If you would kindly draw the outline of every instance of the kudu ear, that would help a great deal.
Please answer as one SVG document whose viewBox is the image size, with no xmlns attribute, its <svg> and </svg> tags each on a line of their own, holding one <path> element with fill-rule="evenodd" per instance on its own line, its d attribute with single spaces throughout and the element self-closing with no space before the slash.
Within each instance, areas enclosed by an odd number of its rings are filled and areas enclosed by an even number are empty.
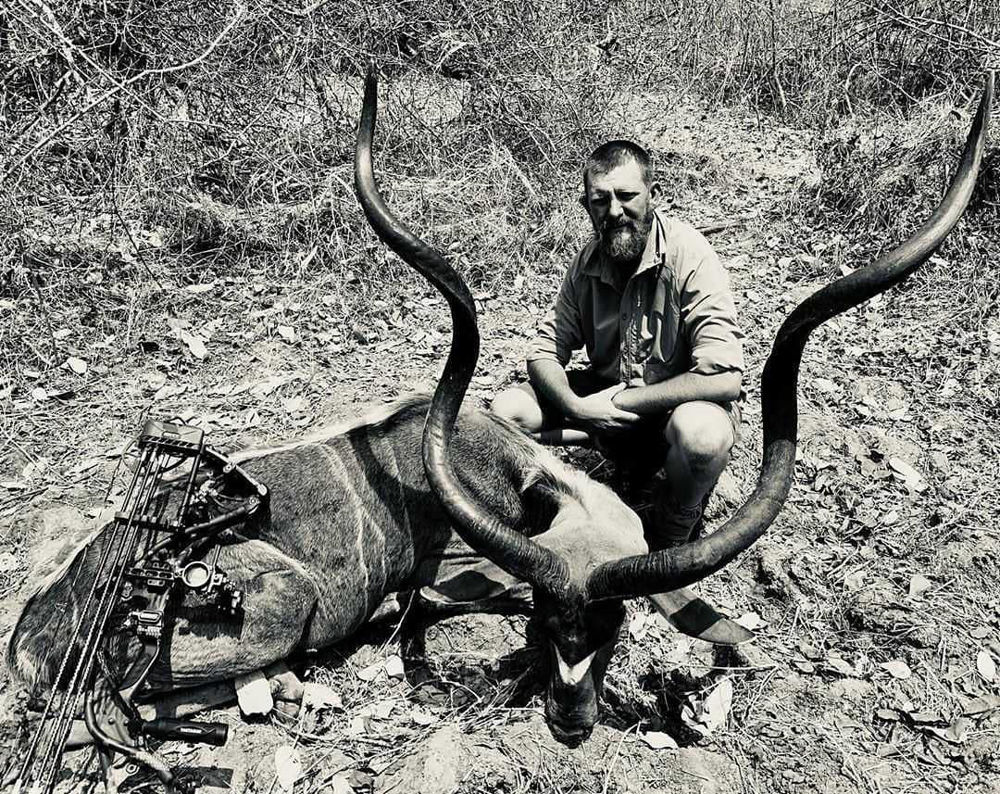
<svg viewBox="0 0 1000 794">
<path fill-rule="evenodd" d="M 532 483 L 521 492 L 521 501 L 523 512 L 524 530 L 534 530 L 531 534 L 539 534 L 549 529 L 560 508 L 559 492 L 543 479 Z"/>
</svg>

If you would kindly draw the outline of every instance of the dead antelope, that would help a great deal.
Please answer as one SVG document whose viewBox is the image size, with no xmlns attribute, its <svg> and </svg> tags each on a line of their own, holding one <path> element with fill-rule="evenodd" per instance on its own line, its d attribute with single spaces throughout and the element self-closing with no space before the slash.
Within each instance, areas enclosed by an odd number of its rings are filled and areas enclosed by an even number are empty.
<svg viewBox="0 0 1000 794">
<path fill-rule="evenodd" d="M 693 597 L 680 589 L 724 567 L 762 535 L 778 513 L 791 487 L 796 445 L 796 383 L 801 354 L 808 335 L 817 325 L 900 282 L 933 252 L 961 216 L 970 198 L 983 153 L 992 89 L 989 80 L 952 186 L 934 215 L 912 238 L 874 264 L 823 288 L 795 309 L 780 330 L 763 373 L 764 460 L 756 490 L 734 516 L 710 536 L 676 549 L 648 553 L 640 520 L 612 491 L 567 466 L 508 423 L 488 413 L 459 410 L 477 361 L 479 340 L 473 302 L 465 284 L 440 255 L 407 230 L 386 208 L 375 186 L 371 158 L 376 102 L 376 80 L 368 75 L 356 154 L 356 192 L 377 235 L 440 290 L 452 307 L 452 349 L 432 401 L 412 398 L 374 417 L 299 442 L 236 454 L 232 459 L 270 490 L 269 512 L 226 540 L 219 550 L 218 565 L 244 594 L 239 618 L 207 612 L 185 596 L 171 624 L 169 646 L 150 674 L 150 695 L 242 676 L 309 649 L 325 647 L 346 637 L 367 621 L 389 593 L 443 583 L 445 569 L 464 554 L 474 580 L 483 557 L 533 587 L 534 611 L 547 638 L 552 662 L 545 711 L 553 735 L 570 745 L 587 738 L 597 718 L 602 679 L 623 621 L 623 599 L 652 595 L 659 605 L 689 605 Z M 8 665 L 18 677 L 35 687 L 53 687 L 58 672 L 52 660 L 61 656 L 67 642 L 53 615 L 77 611 L 107 540 L 102 529 L 36 588 L 24 607 L 8 645 Z M 683 608 L 673 617 L 683 630 L 696 631 Z M 125 657 L 135 648 L 118 642 Z M 482 595 L 492 595 L 485 576 Z"/>
</svg>

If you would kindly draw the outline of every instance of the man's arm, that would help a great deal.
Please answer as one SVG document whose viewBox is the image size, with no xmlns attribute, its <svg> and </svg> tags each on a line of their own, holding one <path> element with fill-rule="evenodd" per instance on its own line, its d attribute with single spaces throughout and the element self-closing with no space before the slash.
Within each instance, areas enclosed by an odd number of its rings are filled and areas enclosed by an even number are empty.
<svg viewBox="0 0 1000 794">
<path fill-rule="evenodd" d="M 686 372 L 664 381 L 653 384 L 630 388 L 615 395 L 612 403 L 621 410 L 641 415 L 664 413 L 683 403 L 698 400 L 722 403 L 736 400 L 740 396 L 742 381 L 742 372 L 734 370 L 711 374 L 704 374 L 696 372 Z"/>
<path fill-rule="evenodd" d="M 578 295 L 575 282 L 581 258 L 587 255 L 588 249 L 584 249 L 571 266 L 565 277 L 552 310 L 540 324 L 534 347 L 528 357 L 527 366 L 529 378 L 537 394 L 560 414 L 565 426 L 580 428 L 589 432 L 610 433 L 622 430 L 639 419 L 638 415 L 618 409 L 612 402 L 612 397 L 624 387 L 619 385 L 586 397 L 579 397 L 570 386 L 565 369 L 573 351 L 584 345 L 584 335 Z"/>
<path fill-rule="evenodd" d="M 528 362 L 528 371 L 531 382 L 539 395 L 545 397 L 563 416 L 567 425 L 598 433 L 613 433 L 626 429 L 640 418 L 637 413 L 625 410 L 615 404 L 614 398 L 616 394 L 622 394 L 623 385 L 617 384 L 600 392 L 581 398 L 571 389 L 564 367 L 557 361 L 546 359 L 537 359 Z"/>
</svg>

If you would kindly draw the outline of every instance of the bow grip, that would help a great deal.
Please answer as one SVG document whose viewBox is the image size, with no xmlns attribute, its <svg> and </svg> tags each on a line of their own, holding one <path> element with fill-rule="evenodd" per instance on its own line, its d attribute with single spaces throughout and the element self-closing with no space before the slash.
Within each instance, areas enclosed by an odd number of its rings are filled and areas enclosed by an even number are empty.
<svg viewBox="0 0 1000 794">
<path fill-rule="evenodd" d="M 199 743 L 220 746 L 224 745 L 228 737 L 228 725 L 220 723 L 188 721 L 170 718 L 159 718 L 143 722 L 140 729 L 142 734 L 154 738 L 167 741 L 182 741 L 192 743 Z"/>
</svg>

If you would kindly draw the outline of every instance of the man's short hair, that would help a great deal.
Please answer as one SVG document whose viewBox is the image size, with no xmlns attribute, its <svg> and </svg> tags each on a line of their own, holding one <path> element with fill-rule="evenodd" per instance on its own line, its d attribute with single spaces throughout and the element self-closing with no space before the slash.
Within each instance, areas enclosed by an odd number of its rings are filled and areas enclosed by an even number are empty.
<svg viewBox="0 0 1000 794">
<path fill-rule="evenodd" d="M 606 142 L 594 150 L 587 159 L 584 170 L 584 187 L 587 188 L 590 173 L 606 174 L 611 170 L 629 161 L 635 161 L 640 167 L 643 180 L 648 186 L 652 181 L 652 164 L 651 157 L 645 149 L 632 141 L 621 139 L 617 139 Z"/>
</svg>

